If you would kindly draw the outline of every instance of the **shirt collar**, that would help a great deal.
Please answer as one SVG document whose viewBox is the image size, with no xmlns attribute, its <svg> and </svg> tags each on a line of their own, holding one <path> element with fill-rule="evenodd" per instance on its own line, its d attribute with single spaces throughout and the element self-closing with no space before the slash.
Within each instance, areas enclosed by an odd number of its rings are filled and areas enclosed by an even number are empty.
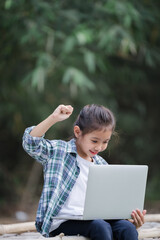
<svg viewBox="0 0 160 240">
<path fill-rule="evenodd" d="M 75 141 L 77 141 L 73 138 L 68 142 L 67 151 L 69 153 L 73 153 L 77 155 L 77 150 Z"/>
<path fill-rule="evenodd" d="M 93 161 L 95 164 L 99 164 L 99 157 L 100 156 L 96 155 L 92 157 Z"/>
</svg>

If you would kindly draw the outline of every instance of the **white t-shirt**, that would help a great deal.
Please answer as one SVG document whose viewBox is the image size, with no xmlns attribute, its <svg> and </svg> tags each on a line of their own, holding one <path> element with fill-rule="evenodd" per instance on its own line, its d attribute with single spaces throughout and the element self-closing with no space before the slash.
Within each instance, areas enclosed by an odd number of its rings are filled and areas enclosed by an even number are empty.
<svg viewBox="0 0 160 240">
<path fill-rule="evenodd" d="M 95 163 L 86 160 L 77 155 L 77 159 L 78 165 L 80 169 L 80 173 L 77 179 L 75 184 L 72 189 L 69 196 L 64 205 L 60 211 L 58 215 L 58 216 L 62 216 L 66 215 L 68 216 L 79 215 L 83 215 L 84 205 L 86 192 L 88 176 L 89 168 L 90 164 L 91 165 Z M 64 219 L 53 219 L 52 224 L 50 230 L 50 232 L 54 230 L 60 226 L 60 224 L 66 221 L 68 221 Z"/>
</svg>

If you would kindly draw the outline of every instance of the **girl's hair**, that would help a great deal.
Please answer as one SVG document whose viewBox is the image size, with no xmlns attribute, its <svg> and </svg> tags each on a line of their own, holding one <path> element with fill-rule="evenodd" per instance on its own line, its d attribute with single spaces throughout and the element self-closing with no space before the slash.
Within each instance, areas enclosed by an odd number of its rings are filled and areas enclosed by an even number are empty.
<svg viewBox="0 0 160 240">
<path fill-rule="evenodd" d="M 74 126 L 79 126 L 80 130 L 81 130 L 83 135 L 96 130 L 110 129 L 113 133 L 115 128 L 116 122 L 115 118 L 112 112 L 107 108 L 101 105 L 93 104 L 89 105 L 87 105 L 83 107 L 83 108 L 80 112 L 74 124 Z"/>
</svg>

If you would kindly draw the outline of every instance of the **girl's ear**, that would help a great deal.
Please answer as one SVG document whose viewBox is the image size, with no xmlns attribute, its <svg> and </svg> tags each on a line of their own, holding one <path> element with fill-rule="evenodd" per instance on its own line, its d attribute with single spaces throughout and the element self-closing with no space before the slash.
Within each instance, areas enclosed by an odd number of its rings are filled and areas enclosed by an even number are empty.
<svg viewBox="0 0 160 240">
<path fill-rule="evenodd" d="M 82 132 L 79 127 L 80 126 L 75 125 L 74 128 L 74 134 L 77 139 L 79 136 L 81 136 Z"/>
</svg>

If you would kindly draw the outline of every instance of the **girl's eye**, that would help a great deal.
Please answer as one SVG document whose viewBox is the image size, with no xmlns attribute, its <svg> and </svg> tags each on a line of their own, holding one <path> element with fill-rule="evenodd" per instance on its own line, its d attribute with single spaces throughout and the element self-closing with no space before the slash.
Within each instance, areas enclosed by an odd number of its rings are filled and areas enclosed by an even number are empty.
<svg viewBox="0 0 160 240">
<path fill-rule="evenodd" d="M 97 141 L 93 140 L 92 141 L 93 143 L 97 143 Z"/>
</svg>

